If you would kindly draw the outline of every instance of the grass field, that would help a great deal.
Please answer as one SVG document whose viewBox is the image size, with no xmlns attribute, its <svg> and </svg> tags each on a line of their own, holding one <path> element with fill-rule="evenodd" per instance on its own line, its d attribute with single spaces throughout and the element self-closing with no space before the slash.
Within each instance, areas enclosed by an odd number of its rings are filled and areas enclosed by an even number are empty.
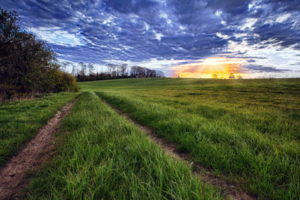
<svg viewBox="0 0 300 200">
<path fill-rule="evenodd" d="M 58 139 L 63 145 L 54 161 L 34 178 L 31 184 L 28 195 L 29 199 L 112 199 L 141 199 L 145 200 L 168 199 L 210 199 L 214 200 L 221 199 L 216 191 L 212 188 L 202 184 L 191 174 L 191 170 L 184 164 L 169 157 L 157 146 L 149 141 L 149 139 L 134 125 L 129 123 L 110 108 L 101 102 L 99 98 L 93 93 L 83 93 L 78 99 L 71 113 L 64 121 L 58 135 L 61 135 Z"/>
<path fill-rule="evenodd" d="M 76 93 L 59 93 L 46 96 L 42 98 L 27 100 L 17 101 L 9 103 L 0 104 L 0 166 L 2 166 L 7 160 L 10 157 L 15 153 L 36 133 L 38 129 L 46 123 L 48 119 L 54 115 L 59 108 L 75 97 Z"/>
<path fill-rule="evenodd" d="M 220 174 L 243 185 L 247 190 L 256 195 L 261 199 L 298 199 L 300 195 L 300 147 L 299 143 L 300 135 L 300 79 L 237 80 L 212 80 L 190 79 L 132 79 L 128 80 L 119 80 L 88 82 L 80 84 L 83 91 L 96 91 L 99 96 L 129 115 L 137 121 L 154 129 L 157 134 L 177 144 L 180 151 L 189 152 L 193 160 L 213 170 L 216 174 Z"/>
<path fill-rule="evenodd" d="M 140 123 L 153 129 L 157 135 L 177 145 L 179 151 L 190 154 L 192 161 L 202 165 L 217 175 L 234 182 L 260 199 L 275 200 L 298 200 L 300 195 L 300 79 L 238 80 L 172 79 L 135 79 L 100 81 L 80 83 L 81 92 L 71 112 L 64 120 L 56 135 L 56 156 L 39 172 L 33 175 L 27 193 L 27 199 L 160 199 L 208 199 L 215 200 L 223 198 L 218 189 L 203 183 L 192 173 L 192 169 L 187 164 L 173 158 L 152 142 L 136 125 L 129 122 L 102 101 L 106 101 Z M 0 104 L 0 165 L 2 165 L 26 143 L 62 106 L 75 97 L 79 93 L 59 93 L 36 99 Z"/>
</svg>

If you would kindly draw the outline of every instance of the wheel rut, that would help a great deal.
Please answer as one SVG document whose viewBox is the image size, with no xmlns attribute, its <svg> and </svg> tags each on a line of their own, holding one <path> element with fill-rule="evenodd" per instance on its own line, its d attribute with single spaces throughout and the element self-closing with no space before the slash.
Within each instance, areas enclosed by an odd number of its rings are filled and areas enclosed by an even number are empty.
<svg viewBox="0 0 300 200">
<path fill-rule="evenodd" d="M 39 129 L 38 133 L 34 136 L 17 155 L 12 157 L 0 170 L 0 200 L 17 199 L 23 199 L 24 195 L 24 191 L 29 181 L 28 175 L 29 173 L 38 169 L 53 155 L 55 147 L 54 140 L 54 136 L 62 120 L 70 112 L 75 102 L 74 100 L 64 106 L 48 121 L 46 125 Z"/>
<path fill-rule="evenodd" d="M 187 163 L 187 164 L 192 166 L 194 174 L 203 182 L 212 185 L 220 190 L 222 194 L 226 200 L 253 200 L 257 199 L 256 197 L 243 190 L 241 186 L 236 183 L 231 182 L 223 177 L 214 174 L 208 169 L 204 167 L 199 164 L 192 162 L 191 156 L 187 153 L 178 152 L 177 149 L 178 149 L 176 144 L 170 142 L 165 139 L 160 137 L 149 127 L 143 125 L 139 123 L 128 115 L 115 107 L 108 102 L 101 98 L 102 101 L 120 115 L 124 117 L 125 119 L 141 129 L 150 139 L 152 141 L 160 146 L 169 156 Z"/>
</svg>

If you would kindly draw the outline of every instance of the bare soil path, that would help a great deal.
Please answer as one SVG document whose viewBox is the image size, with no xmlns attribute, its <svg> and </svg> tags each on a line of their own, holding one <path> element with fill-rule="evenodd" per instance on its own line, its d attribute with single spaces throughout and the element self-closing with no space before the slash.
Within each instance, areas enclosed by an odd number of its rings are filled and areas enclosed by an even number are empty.
<svg viewBox="0 0 300 200">
<path fill-rule="evenodd" d="M 7 162 L 5 166 L 0 169 L 0 200 L 17 199 L 22 199 L 24 195 L 24 190 L 28 182 L 28 178 L 27 175 L 31 172 L 36 170 L 52 156 L 54 151 L 54 135 L 61 121 L 70 111 L 74 104 L 74 101 L 67 104 L 55 114 L 55 116 L 49 120 L 47 124 L 41 128 L 33 139 L 27 143 L 25 147 L 15 156 L 11 158 L 11 160 Z"/>
<path fill-rule="evenodd" d="M 187 163 L 193 167 L 194 173 L 202 182 L 210 184 L 214 186 L 219 189 L 226 200 L 255 200 L 256 197 L 244 191 L 242 187 L 237 183 L 229 182 L 226 178 L 214 175 L 210 170 L 198 164 L 191 162 L 191 156 L 187 153 L 177 152 L 177 146 L 173 143 L 171 143 L 160 137 L 150 128 L 146 126 L 140 124 L 134 120 L 127 114 L 116 108 L 104 100 L 102 99 L 105 104 L 106 104 L 123 117 L 128 121 L 140 128 L 143 132 L 147 134 L 150 139 L 155 143 L 159 145 L 167 154 L 175 158 Z"/>
</svg>

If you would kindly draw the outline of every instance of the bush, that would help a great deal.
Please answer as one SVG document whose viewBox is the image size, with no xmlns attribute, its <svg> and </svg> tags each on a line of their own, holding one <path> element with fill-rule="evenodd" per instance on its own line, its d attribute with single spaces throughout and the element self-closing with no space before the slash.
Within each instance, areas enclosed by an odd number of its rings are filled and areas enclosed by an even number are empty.
<svg viewBox="0 0 300 200">
<path fill-rule="evenodd" d="M 78 91 L 78 88 L 77 83 L 75 77 L 68 73 L 57 70 L 57 76 L 56 74 L 57 80 L 56 89 L 55 87 L 56 92 L 65 91 L 74 92 Z"/>
</svg>

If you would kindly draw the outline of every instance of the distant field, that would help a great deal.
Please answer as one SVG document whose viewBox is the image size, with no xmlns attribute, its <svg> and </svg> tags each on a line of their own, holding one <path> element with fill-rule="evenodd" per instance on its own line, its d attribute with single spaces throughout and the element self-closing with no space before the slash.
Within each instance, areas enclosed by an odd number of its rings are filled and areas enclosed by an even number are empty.
<svg viewBox="0 0 300 200">
<path fill-rule="evenodd" d="M 4 165 L 8 158 L 18 151 L 28 140 L 32 138 L 39 128 L 43 126 L 47 121 L 51 117 L 56 113 L 59 108 L 60 108 L 73 98 L 75 97 L 76 93 L 59 93 L 45 96 L 46 97 L 27 100 L 17 101 L 9 103 L 4 103 L 0 104 L 0 166 Z"/>
<path fill-rule="evenodd" d="M 150 142 L 148 138 L 135 126 L 129 123 L 101 101 L 94 93 L 82 93 L 78 99 L 71 113 L 64 121 L 62 126 L 57 134 L 64 145 L 60 147 L 60 151 L 54 161 L 38 174 L 33 180 L 29 189 L 28 195 L 28 199 L 50 199 L 54 200 L 69 199 L 112 199 L 125 200 L 129 199 L 136 200 L 183 199 L 181 200 L 197 199 L 201 200 L 207 199 L 216 200 L 221 199 L 216 190 L 199 182 L 197 178 L 193 176 L 188 166 L 167 156 L 158 146 Z"/>
<path fill-rule="evenodd" d="M 80 83 L 83 91 L 96 91 L 99 96 L 124 112 L 128 114 L 137 121 L 154 129 L 157 134 L 177 144 L 180 151 L 191 153 L 193 161 L 213 170 L 216 174 L 220 174 L 239 183 L 261 199 L 299 199 L 300 193 L 300 102 L 300 79 L 237 80 L 212 80 L 190 79 L 130 79 L 126 80 L 115 80 Z"/>
</svg>

